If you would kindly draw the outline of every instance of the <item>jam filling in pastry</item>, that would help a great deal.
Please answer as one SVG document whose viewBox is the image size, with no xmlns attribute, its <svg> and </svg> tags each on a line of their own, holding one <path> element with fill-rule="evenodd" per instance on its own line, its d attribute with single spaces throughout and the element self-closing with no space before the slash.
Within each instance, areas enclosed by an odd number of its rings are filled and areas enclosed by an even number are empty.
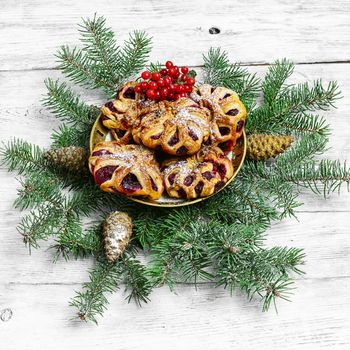
<svg viewBox="0 0 350 350">
<path fill-rule="evenodd" d="M 203 148 L 196 154 L 186 158 L 181 158 L 166 160 L 162 165 L 161 169 L 164 180 L 166 191 L 170 197 L 179 198 L 192 199 L 209 196 L 221 189 L 225 184 L 233 175 L 233 166 L 231 161 L 227 158 L 219 147 L 212 146 L 208 146 Z"/>
<path fill-rule="evenodd" d="M 96 145 L 89 159 L 89 168 L 94 177 L 95 182 L 99 185 L 101 190 L 114 193 L 117 192 L 129 196 L 140 196 L 149 198 L 153 200 L 159 199 L 163 192 L 164 188 L 163 182 L 158 163 L 155 159 L 153 152 L 140 145 L 121 145 L 116 141 L 106 141 Z"/>
<path fill-rule="evenodd" d="M 135 142 L 142 144 L 152 149 L 160 149 L 169 154 L 180 156 L 190 155 L 199 151 L 203 144 L 210 137 L 210 124 L 209 120 L 210 116 L 209 110 L 200 106 L 192 100 L 187 98 L 181 98 L 180 100 L 173 102 L 162 101 L 142 109 L 139 115 L 138 121 L 134 128 L 132 133 Z"/>
<path fill-rule="evenodd" d="M 215 88 L 208 84 L 204 84 L 191 94 L 191 98 L 202 106 L 208 108 L 211 112 L 211 133 L 210 137 L 206 143 L 208 146 L 210 144 L 219 146 L 225 154 L 229 153 L 234 147 L 238 138 L 242 135 L 247 113 L 245 107 L 239 98 L 236 92 L 224 87 L 217 87 Z"/>
<path fill-rule="evenodd" d="M 135 92 L 134 89 L 137 84 L 136 82 L 127 82 L 118 94 L 118 98 L 115 100 L 107 102 L 101 109 L 101 118 L 104 126 L 111 130 L 112 137 L 121 144 L 128 144 L 132 139 L 131 127 L 138 115 L 137 102 L 140 97 L 140 95 Z"/>
</svg>

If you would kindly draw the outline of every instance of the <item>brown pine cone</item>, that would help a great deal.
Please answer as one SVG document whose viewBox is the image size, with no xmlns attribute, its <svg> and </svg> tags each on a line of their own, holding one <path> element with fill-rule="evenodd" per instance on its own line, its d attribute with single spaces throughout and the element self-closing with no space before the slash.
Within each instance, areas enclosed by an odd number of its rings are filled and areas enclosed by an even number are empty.
<svg viewBox="0 0 350 350">
<path fill-rule="evenodd" d="M 123 212 L 116 211 L 112 213 L 107 217 L 103 223 L 104 248 L 106 257 L 109 262 L 114 262 L 121 256 L 129 242 L 132 234 L 132 220 L 128 214 Z"/>
<path fill-rule="evenodd" d="M 48 150 L 43 154 L 43 158 L 47 160 L 51 164 L 65 169 L 70 172 L 81 173 L 87 171 L 87 165 L 88 153 L 86 149 L 82 147 L 71 146 L 69 147 L 53 148 Z"/>
<path fill-rule="evenodd" d="M 273 135 L 257 134 L 253 134 L 248 137 L 248 141 L 247 154 L 250 159 L 255 160 L 266 160 L 269 158 L 273 158 L 282 153 L 291 145 L 294 140 L 294 136 L 282 135 Z"/>
</svg>

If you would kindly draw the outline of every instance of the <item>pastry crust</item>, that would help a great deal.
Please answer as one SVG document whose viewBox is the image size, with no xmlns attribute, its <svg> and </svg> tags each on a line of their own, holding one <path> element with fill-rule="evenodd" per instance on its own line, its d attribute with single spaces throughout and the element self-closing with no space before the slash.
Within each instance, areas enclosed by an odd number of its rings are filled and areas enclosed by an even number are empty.
<svg viewBox="0 0 350 350">
<path fill-rule="evenodd" d="M 96 145 L 89 159 L 89 168 L 94 177 L 96 183 L 100 186 L 101 190 L 114 193 L 118 192 L 128 196 L 141 196 L 156 200 L 162 195 L 164 188 L 163 182 L 157 161 L 155 159 L 153 152 L 140 145 L 121 145 L 116 141 L 106 141 Z"/>
<path fill-rule="evenodd" d="M 140 98 L 139 94 L 135 93 L 134 89 L 137 84 L 136 82 L 127 82 L 119 92 L 117 100 L 110 101 L 101 107 L 101 119 L 104 126 L 111 130 L 113 138 L 121 144 L 128 144 L 132 139 L 132 134 L 131 132 L 133 124 L 137 118 L 138 114 L 138 108 L 137 103 Z"/>
<path fill-rule="evenodd" d="M 215 88 L 208 84 L 204 84 L 191 94 L 192 99 L 203 107 L 208 108 L 211 112 L 211 136 L 207 143 L 208 144 L 217 145 L 223 150 L 225 154 L 229 153 L 234 147 L 238 138 L 242 135 L 247 113 L 244 104 L 240 101 L 236 92 L 224 87 L 217 87 Z"/>
<path fill-rule="evenodd" d="M 135 142 L 142 144 L 152 149 L 161 149 L 168 154 L 181 156 L 194 154 L 199 151 L 202 145 L 210 136 L 210 121 L 209 123 L 210 114 L 208 110 L 200 106 L 192 100 L 187 98 L 182 98 L 175 102 L 162 101 L 144 108 L 140 110 L 138 122 L 134 127 L 132 133 Z"/>
<path fill-rule="evenodd" d="M 165 188 L 170 197 L 191 199 L 208 196 L 216 192 L 223 187 L 226 182 L 233 176 L 233 166 L 231 161 L 227 158 L 219 147 L 213 147 L 209 146 L 203 148 L 196 154 L 190 157 L 179 159 L 171 159 L 163 162 L 161 170 L 164 178 Z"/>
</svg>

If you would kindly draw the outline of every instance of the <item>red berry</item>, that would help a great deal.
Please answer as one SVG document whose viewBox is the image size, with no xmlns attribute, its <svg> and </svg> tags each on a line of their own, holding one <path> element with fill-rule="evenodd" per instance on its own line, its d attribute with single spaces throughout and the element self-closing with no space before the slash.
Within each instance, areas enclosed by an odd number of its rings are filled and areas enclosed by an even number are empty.
<svg viewBox="0 0 350 350">
<path fill-rule="evenodd" d="M 166 85 L 170 85 L 172 82 L 172 80 L 170 76 L 166 76 L 163 80 L 165 84 Z"/>
<path fill-rule="evenodd" d="M 155 72 L 153 74 L 152 72 L 151 78 L 153 81 L 157 81 L 160 80 L 161 77 L 160 74 L 161 73 Z"/>
<path fill-rule="evenodd" d="M 148 89 L 148 83 L 146 82 L 141 82 L 140 86 L 141 84 L 141 89 L 145 91 L 146 90 Z"/>
<path fill-rule="evenodd" d="M 181 79 L 182 81 L 186 82 L 188 78 L 189 77 L 185 74 L 182 74 Z"/>
<path fill-rule="evenodd" d="M 181 97 L 186 97 L 186 93 L 184 92 L 183 92 L 178 95 Z"/>
<path fill-rule="evenodd" d="M 179 100 L 180 99 L 180 95 L 179 94 L 175 94 L 174 99 L 175 100 Z"/>
<path fill-rule="evenodd" d="M 171 83 L 172 84 L 169 84 L 168 88 L 170 92 L 175 92 L 176 88 L 176 86 L 175 85 Z"/>
<path fill-rule="evenodd" d="M 161 97 L 160 91 L 158 90 L 156 90 L 155 93 L 155 99 L 160 99 Z"/>
<path fill-rule="evenodd" d="M 173 100 L 175 98 L 175 94 L 173 93 L 169 93 L 169 96 L 168 94 L 169 99 Z"/>
<path fill-rule="evenodd" d="M 159 87 L 163 87 L 165 84 L 164 80 L 161 79 L 157 82 L 158 86 Z"/>
<path fill-rule="evenodd" d="M 164 68 L 160 70 L 160 74 L 164 76 L 167 75 L 168 72 L 167 69 Z"/>
<path fill-rule="evenodd" d="M 156 90 L 158 88 L 158 84 L 156 82 L 152 81 L 148 84 L 150 90 L 151 89 Z"/>
<path fill-rule="evenodd" d="M 188 85 L 184 85 L 185 91 L 185 92 L 189 93 L 192 92 L 192 87 Z"/>
<path fill-rule="evenodd" d="M 156 91 L 152 89 L 148 89 L 150 90 L 147 90 L 146 94 L 148 98 L 152 100 L 155 99 L 155 95 Z"/>
<path fill-rule="evenodd" d="M 137 85 L 134 89 L 135 92 L 137 93 L 141 93 L 142 90 L 141 85 Z"/>
<path fill-rule="evenodd" d="M 181 84 L 180 84 L 176 86 L 176 91 L 177 93 L 181 93 L 184 92 L 184 86 Z"/>
<path fill-rule="evenodd" d="M 187 74 L 189 70 L 189 68 L 185 66 L 181 68 L 181 71 L 183 74 Z"/>
<path fill-rule="evenodd" d="M 161 97 L 165 99 L 168 95 L 169 91 L 167 88 L 162 88 L 160 91 L 160 93 Z"/>
<path fill-rule="evenodd" d="M 146 71 L 142 72 L 141 76 L 144 80 L 148 80 L 151 76 L 150 72 Z"/>
<path fill-rule="evenodd" d="M 174 75 L 178 72 L 172 67 L 168 69 L 168 73 L 170 77 L 174 77 Z"/>
<path fill-rule="evenodd" d="M 173 77 L 177 80 L 180 76 L 180 72 L 178 71 L 176 71 Z"/>
<path fill-rule="evenodd" d="M 171 61 L 167 61 L 166 64 L 165 63 L 167 69 L 169 69 L 173 67 L 173 63 Z"/>
<path fill-rule="evenodd" d="M 177 66 L 172 67 L 177 71 L 179 71 L 179 67 Z"/>
<path fill-rule="evenodd" d="M 188 78 L 187 80 L 187 84 L 190 85 L 194 85 L 195 84 L 195 80 L 192 78 Z"/>
</svg>

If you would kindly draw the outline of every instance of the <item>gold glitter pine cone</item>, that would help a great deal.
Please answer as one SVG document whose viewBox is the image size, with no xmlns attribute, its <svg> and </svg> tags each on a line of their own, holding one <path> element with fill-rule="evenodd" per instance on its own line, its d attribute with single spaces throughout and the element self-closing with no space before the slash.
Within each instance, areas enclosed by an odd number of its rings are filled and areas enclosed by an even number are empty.
<svg viewBox="0 0 350 350">
<path fill-rule="evenodd" d="M 65 169 L 70 172 L 76 172 L 80 173 L 85 171 L 87 169 L 87 165 L 88 153 L 86 149 L 82 147 L 71 146 L 69 147 L 53 148 L 48 150 L 44 152 L 43 157 L 45 159 L 50 163 L 57 166 Z"/>
<path fill-rule="evenodd" d="M 109 262 L 116 262 L 123 253 L 130 240 L 132 233 L 132 220 L 128 214 L 123 212 L 116 211 L 112 213 L 104 220 L 103 225 L 103 240 L 105 253 L 106 257 Z"/>
<path fill-rule="evenodd" d="M 294 136 L 282 135 L 276 135 L 256 134 L 252 134 L 247 138 L 248 143 L 247 148 L 247 155 L 250 159 L 255 160 L 265 160 L 276 157 L 277 155 L 282 153 L 291 145 L 294 140 Z"/>
</svg>

